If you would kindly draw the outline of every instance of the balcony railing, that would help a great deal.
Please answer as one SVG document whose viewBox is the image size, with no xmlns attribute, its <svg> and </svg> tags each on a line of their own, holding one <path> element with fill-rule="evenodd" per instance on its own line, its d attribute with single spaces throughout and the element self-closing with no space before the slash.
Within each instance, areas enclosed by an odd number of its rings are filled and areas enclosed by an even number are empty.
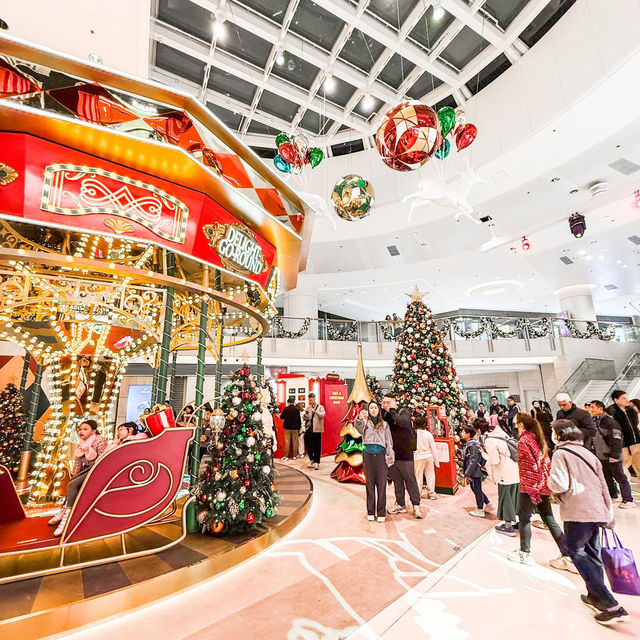
<svg viewBox="0 0 640 640">
<path fill-rule="evenodd" d="M 640 328 L 625 323 L 600 322 L 543 317 L 466 316 L 441 318 L 436 321 L 446 341 L 460 341 L 477 340 L 489 342 L 496 340 L 514 339 L 529 342 L 533 340 L 546 339 L 553 342 L 560 337 L 604 340 L 604 341 L 627 342 L 640 341 Z M 324 340 L 335 341 L 392 342 L 396 340 L 402 328 L 402 320 L 397 323 L 385 321 L 358 321 L 278 316 L 273 322 L 267 337 L 278 338 Z"/>
</svg>

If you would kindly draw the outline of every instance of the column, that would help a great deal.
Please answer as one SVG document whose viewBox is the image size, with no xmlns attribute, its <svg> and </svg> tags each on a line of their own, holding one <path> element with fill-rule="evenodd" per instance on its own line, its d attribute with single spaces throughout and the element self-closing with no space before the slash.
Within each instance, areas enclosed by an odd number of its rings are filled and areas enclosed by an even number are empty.
<svg viewBox="0 0 640 640">
<path fill-rule="evenodd" d="M 316 319 L 318 315 L 318 295 L 316 286 L 312 283 L 304 280 L 303 276 L 299 276 L 298 285 L 294 290 L 289 291 L 284 294 L 284 316 L 288 317 L 301 318 L 296 320 L 284 320 L 282 323 L 285 330 L 296 332 L 302 327 L 303 319 L 308 317 L 312 319 L 309 329 L 302 337 L 310 339 L 318 339 L 318 324 Z"/>
<path fill-rule="evenodd" d="M 565 287 L 555 291 L 559 298 L 561 309 L 568 313 L 569 317 L 573 319 L 592 321 L 596 321 L 596 314 L 594 308 L 594 304 L 591 291 L 596 287 L 592 284 L 579 284 Z"/>
</svg>

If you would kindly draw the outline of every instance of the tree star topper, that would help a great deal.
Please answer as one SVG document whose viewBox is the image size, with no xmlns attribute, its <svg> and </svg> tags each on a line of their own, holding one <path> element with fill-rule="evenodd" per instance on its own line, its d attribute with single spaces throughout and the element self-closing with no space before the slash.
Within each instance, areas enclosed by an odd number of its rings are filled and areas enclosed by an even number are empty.
<svg viewBox="0 0 640 640">
<path fill-rule="evenodd" d="M 412 301 L 417 302 L 421 302 L 427 294 L 426 290 L 425 292 L 420 291 L 417 285 L 416 286 L 415 284 L 414 289 L 411 293 L 405 293 Z"/>
</svg>

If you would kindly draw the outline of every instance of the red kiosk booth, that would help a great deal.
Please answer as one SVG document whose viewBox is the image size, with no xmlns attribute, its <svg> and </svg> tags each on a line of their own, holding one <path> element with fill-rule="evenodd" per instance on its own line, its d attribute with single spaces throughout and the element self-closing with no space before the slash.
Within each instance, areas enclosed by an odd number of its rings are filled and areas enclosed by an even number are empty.
<svg viewBox="0 0 640 640">
<path fill-rule="evenodd" d="M 427 411 L 428 423 L 435 440 L 440 466 L 436 468 L 436 491 L 440 493 L 449 494 L 454 494 L 458 490 L 456 453 L 454 438 L 450 431 L 450 426 L 443 408 L 438 406 L 428 406 Z"/>
<path fill-rule="evenodd" d="M 328 374 L 323 378 L 312 378 L 299 374 L 280 374 L 277 378 L 277 400 L 280 411 L 286 406 L 289 397 L 294 397 L 296 404 L 308 405 L 308 393 L 315 393 L 317 403 L 323 405 L 326 411 L 325 428 L 322 439 L 322 456 L 334 455 L 336 447 L 341 441 L 340 432 L 342 425 L 342 421 L 348 409 L 347 397 L 348 392 L 346 383 L 336 374 Z M 278 448 L 274 456 L 278 458 L 284 457 L 284 438 L 282 421 L 277 414 L 274 418 L 274 426 L 277 434 Z"/>
</svg>

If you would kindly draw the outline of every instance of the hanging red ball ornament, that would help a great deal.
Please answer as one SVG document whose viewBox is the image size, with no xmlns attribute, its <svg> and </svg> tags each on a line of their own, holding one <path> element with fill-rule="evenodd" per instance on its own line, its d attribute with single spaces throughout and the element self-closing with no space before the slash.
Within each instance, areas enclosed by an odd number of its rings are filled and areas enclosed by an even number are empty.
<svg viewBox="0 0 640 640">
<path fill-rule="evenodd" d="M 255 516 L 253 512 L 249 512 L 246 517 L 246 522 L 249 524 L 253 524 L 255 521 Z"/>
</svg>

